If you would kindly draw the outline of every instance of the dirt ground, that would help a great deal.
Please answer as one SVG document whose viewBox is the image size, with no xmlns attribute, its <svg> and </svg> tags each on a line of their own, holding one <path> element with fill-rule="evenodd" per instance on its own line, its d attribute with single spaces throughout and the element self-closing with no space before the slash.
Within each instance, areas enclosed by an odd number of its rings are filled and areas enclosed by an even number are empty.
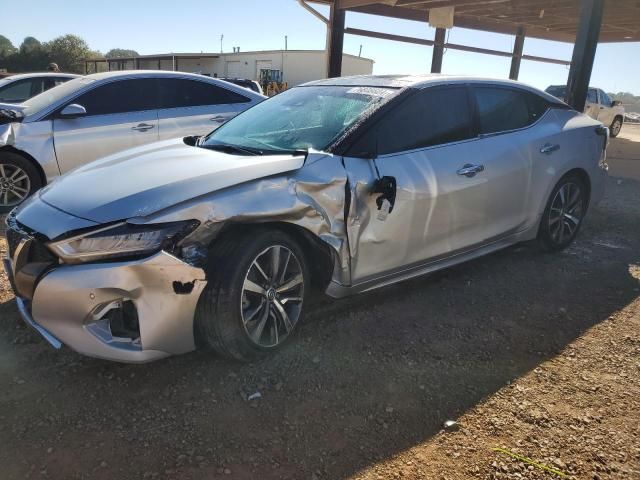
<svg viewBox="0 0 640 480">
<path fill-rule="evenodd" d="M 144 365 L 123 365 L 81 357 L 68 349 L 56 352 L 21 323 L 3 271 L 1 279 L 0 304 L 0 478 L 101 479 L 422 479 L 513 478 L 640 479 L 640 127 L 626 126 L 610 148 L 611 174 L 606 199 L 591 211 L 575 246 L 559 255 L 542 254 L 529 246 L 517 246 L 443 272 L 342 301 L 317 301 L 295 338 L 282 353 L 256 365 L 236 364 L 199 352 Z M 535 462 L 538 466 L 517 460 L 497 447 Z M 455 419 L 456 427 L 443 431 L 443 422 Z M 257 391 L 262 398 L 248 400 Z"/>
</svg>

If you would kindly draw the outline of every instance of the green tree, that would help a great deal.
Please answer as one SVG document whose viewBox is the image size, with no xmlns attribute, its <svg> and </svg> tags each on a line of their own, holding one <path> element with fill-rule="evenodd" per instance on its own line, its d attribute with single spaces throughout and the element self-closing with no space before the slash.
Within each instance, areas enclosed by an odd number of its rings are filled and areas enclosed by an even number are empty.
<svg viewBox="0 0 640 480">
<path fill-rule="evenodd" d="M 129 57 L 135 57 L 140 56 L 138 52 L 134 50 L 128 49 L 112 48 L 114 49 L 109 50 L 105 55 L 106 58 Z"/>
<path fill-rule="evenodd" d="M 28 35 L 23 41 L 19 48 L 19 52 L 12 57 L 12 71 L 28 72 L 33 71 L 41 71 L 45 70 L 48 64 L 48 53 L 42 43 L 35 38 Z"/>
<path fill-rule="evenodd" d="M 45 46 L 48 51 L 49 61 L 58 64 L 60 70 L 65 72 L 84 73 L 84 60 L 91 56 L 91 52 L 87 43 L 81 38 L 75 35 L 67 34 L 46 43 Z"/>
<path fill-rule="evenodd" d="M 17 50 L 10 40 L 4 36 L 0 35 L 0 68 L 10 70 L 11 72 L 12 60 L 15 55 Z"/>
</svg>

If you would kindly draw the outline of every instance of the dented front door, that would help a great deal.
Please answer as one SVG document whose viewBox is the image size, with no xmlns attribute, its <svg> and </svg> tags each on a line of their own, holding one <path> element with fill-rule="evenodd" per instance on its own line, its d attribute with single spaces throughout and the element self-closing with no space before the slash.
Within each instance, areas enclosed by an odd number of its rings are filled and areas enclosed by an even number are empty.
<svg viewBox="0 0 640 480">
<path fill-rule="evenodd" d="M 378 157 L 375 161 L 367 159 L 344 158 L 353 197 L 347 223 L 351 256 L 352 282 L 357 284 L 386 273 L 392 274 L 482 242 L 486 235 L 485 231 L 489 185 L 481 173 L 470 177 L 456 173 L 467 160 L 474 158 L 477 139 L 452 144 Z M 378 175 L 376 165 L 380 176 L 394 176 L 397 182 L 395 204 L 391 212 L 387 214 L 384 207 L 379 210 L 375 199 L 380 195 L 370 192 Z"/>
</svg>

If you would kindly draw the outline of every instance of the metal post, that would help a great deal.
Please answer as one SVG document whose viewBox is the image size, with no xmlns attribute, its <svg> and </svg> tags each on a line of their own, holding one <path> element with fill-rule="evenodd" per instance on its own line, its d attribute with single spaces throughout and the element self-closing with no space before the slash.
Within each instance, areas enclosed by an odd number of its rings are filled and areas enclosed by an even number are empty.
<svg viewBox="0 0 640 480">
<path fill-rule="evenodd" d="M 138 57 L 134 58 L 134 68 L 137 70 L 141 69 L 140 68 L 140 62 Z"/>
<path fill-rule="evenodd" d="M 568 79 L 567 88 L 567 103 L 578 111 L 583 111 L 585 106 L 589 84 L 599 37 L 602 21 L 604 0 L 582 0 L 578 27 Z"/>
<path fill-rule="evenodd" d="M 441 73 L 442 67 L 445 40 L 446 36 L 446 28 L 436 28 L 433 50 L 431 69 L 431 73 Z"/>
<path fill-rule="evenodd" d="M 509 77 L 512 80 L 518 80 L 519 73 L 522 56 L 523 52 L 523 48 L 525 39 L 525 33 L 523 27 L 518 27 L 514 42 L 513 53 L 510 70 Z"/>
<path fill-rule="evenodd" d="M 344 37 L 345 15 L 345 10 L 338 8 L 334 2 L 330 8 L 330 16 L 328 26 L 328 43 L 327 48 L 328 52 L 327 59 L 327 75 L 329 78 L 341 76 L 342 58 Z"/>
</svg>

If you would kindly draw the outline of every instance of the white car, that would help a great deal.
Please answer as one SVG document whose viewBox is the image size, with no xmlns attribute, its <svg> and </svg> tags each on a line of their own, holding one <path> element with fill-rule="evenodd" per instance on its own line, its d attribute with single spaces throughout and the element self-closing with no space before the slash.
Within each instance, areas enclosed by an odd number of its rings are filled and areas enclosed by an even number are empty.
<svg viewBox="0 0 640 480">
<path fill-rule="evenodd" d="M 120 71 L 95 74 L 74 79 L 34 97 L 19 105 L 0 104 L 0 212 L 6 212 L 54 178 L 81 165 L 128 148 L 139 146 L 160 140 L 192 135 L 200 136 L 208 133 L 237 114 L 267 98 L 242 87 L 204 76 L 179 72 L 153 71 Z"/>
<path fill-rule="evenodd" d="M 0 103 L 19 104 L 43 92 L 75 78 L 80 75 L 55 72 L 16 74 L 0 79 Z"/>
<path fill-rule="evenodd" d="M 608 126 L 610 130 L 610 136 L 615 137 L 619 134 L 625 119 L 625 111 L 620 101 L 613 100 L 602 89 L 589 87 L 584 113 Z M 562 85 L 550 86 L 546 89 L 546 92 L 560 99 L 565 100 L 566 96 L 566 86 Z"/>
</svg>

